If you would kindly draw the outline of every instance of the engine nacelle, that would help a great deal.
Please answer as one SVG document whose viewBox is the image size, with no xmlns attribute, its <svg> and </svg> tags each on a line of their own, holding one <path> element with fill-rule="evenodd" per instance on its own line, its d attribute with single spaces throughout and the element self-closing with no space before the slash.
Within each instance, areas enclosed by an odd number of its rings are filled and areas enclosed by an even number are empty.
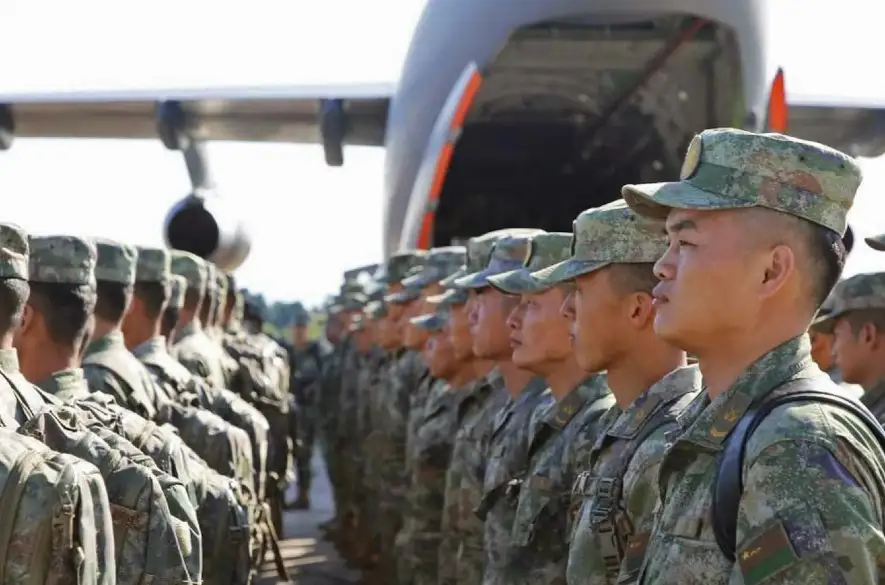
<svg viewBox="0 0 885 585">
<path fill-rule="evenodd" d="M 227 203 L 212 193 L 192 193 L 172 206 L 164 222 L 164 237 L 168 247 L 189 252 L 211 261 L 224 271 L 232 271 L 241 266 L 248 256 L 251 248 L 251 238 L 244 224 Z"/>
</svg>

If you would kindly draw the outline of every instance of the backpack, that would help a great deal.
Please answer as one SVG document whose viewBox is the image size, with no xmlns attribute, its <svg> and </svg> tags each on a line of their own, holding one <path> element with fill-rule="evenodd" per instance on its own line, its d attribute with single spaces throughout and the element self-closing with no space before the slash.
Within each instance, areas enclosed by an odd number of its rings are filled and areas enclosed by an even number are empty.
<svg viewBox="0 0 885 585">
<path fill-rule="evenodd" d="M 756 429 L 773 410 L 781 406 L 796 402 L 818 402 L 840 407 L 855 415 L 868 427 L 885 451 L 885 432 L 876 419 L 862 403 L 856 399 L 831 392 L 811 389 L 785 393 L 773 397 L 767 396 L 750 407 L 726 439 L 718 464 L 716 477 L 713 488 L 712 516 L 714 533 L 718 546 L 725 557 L 734 563 L 736 555 L 737 518 L 743 487 L 742 477 L 744 452 L 748 441 Z M 781 386 L 778 390 L 786 388 L 798 381 L 807 382 L 809 379 L 798 379 Z"/>
<path fill-rule="evenodd" d="M 114 583 L 115 565 L 110 505 L 102 477 L 96 467 L 71 455 L 57 453 L 35 440 L 8 429 L 0 429 L 0 583 L 107 585 Z"/>
<path fill-rule="evenodd" d="M 45 407 L 29 419 L 17 432 L 37 439 L 51 448 L 77 457 L 95 465 L 100 471 L 107 489 L 114 531 L 117 585 L 135 585 L 152 580 L 174 583 L 198 583 L 201 578 L 201 543 L 196 514 L 181 483 L 172 477 L 131 458 L 143 457 L 150 466 L 151 460 L 130 444 L 127 452 L 121 453 L 124 439 L 120 438 L 114 447 L 83 425 L 83 417 L 73 408 L 62 406 Z"/>
</svg>

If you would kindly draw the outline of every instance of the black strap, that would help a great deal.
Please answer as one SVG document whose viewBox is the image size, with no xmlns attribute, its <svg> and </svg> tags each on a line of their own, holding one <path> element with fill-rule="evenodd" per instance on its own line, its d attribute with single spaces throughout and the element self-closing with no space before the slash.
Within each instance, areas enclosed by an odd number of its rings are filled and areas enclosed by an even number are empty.
<svg viewBox="0 0 885 585">
<path fill-rule="evenodd" d="M 780 395 L 753 406 L 746 412 L 727 439 L 722 454 L 719 459 L 716 478 L 713 488 L 713 527 L 716 540 L 721 551 L 731 562 L 735 562 L 737 520 L 739 505 L 743 489 L 742 465 L 746 444 L 750 436 L 770 412 L 783 405 L 796 402 L 814 402 L 823 403 L 843 408 L 855 415 L 867 425 L 884 450 L 885 448 L 885 433 L 879 423 L 866 407 L 856 399 L 826 391 L 812 390 L 805 390 Z"/>
</svg>

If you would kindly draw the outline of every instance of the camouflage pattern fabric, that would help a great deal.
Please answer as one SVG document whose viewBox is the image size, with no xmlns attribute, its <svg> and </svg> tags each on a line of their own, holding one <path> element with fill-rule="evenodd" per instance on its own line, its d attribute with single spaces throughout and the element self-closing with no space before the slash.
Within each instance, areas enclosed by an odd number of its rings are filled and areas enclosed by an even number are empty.
<svg viewBox="0 0 885 585">
<path fill-rule="evenodd" d="M 571 504 L 575 512 L 568 551 L 567 579 L 569 584 L 590 583 L 605 585 L 619 583 L 619 573 L 635 581 L 636 573 L 642 562 L 643 547 L 636 544 L 647 541 L 653 525 L 653 513 L 658 500 L 657 480 L 659 465 L 669 445 L 667 439 L 678 426 L 678 418 L 701 391 L 701 376 L 696 366 L 677 369 L 642 394 L 625 410 L 614 408 L 608 412 L 599 425 L 602 429 L 591 449 L 586 469 L 574 478 Z"/>
<path fill-rule="evenodd" d="M 0 278 L 14 278 L 28 281 L 29 273 L 28 261 L 30 250 L 28 234 L 18 225 L 0 222 Z"/>
<path fill-rule="evenodd" d="M 300 348 L 288 347 L 291 379 L 290 388 L 298 405 L 298 439 L 300 444 L 296 454 L 296 470 L 300 489 L 309 490 L 312 483 L 312 472 L 311 461 L 315 446 L 319 414 L 318 409 L 319 394 L 323 363 L 321 345 L 311 340 L 306 347 Z"/>
<path fill-rule="evenodd" d="M 439 550 L 442 540 L 444 498 L 446 474 L 451 458 L 451 449 L 455 431 L 456 411 L 460 397 L 457 390 L 444 381 L 438 381 L 433 384 L 427 404 L 423 411 L 423 418 L 416 432 L 411 451 L 411 486 L 409 494 L 410 526 L 410 544 L 408 548 L 408 570 L 414 585 L 437 585 Z"/>
<path fill-rule="evenodd" d="M 54 583 L 76 583 L 82 585 L 114 585 L 116 576 L 111 509 L 103 479 L 95 466 L 72 456 L 54 452 L 38 441 L 15 433 L 8 429 L 0 429 L 0 488 L 5 496 L 0 507 L 0 558 L 0 580 L 5 583 L 33 583 L 39 585 Z M 58 538 L 44 538 L 48 534 L 55 534 L 59 526 Z"/>
<path fill-rule="evenodd" d="M 566 453 L 573 437 L 580 430 L 596 426 L 596 421 L 612 407 L 613 399 L 608 390 L 604 376 L 594 375 L 583 381 L 560 401 L 543 405 L 536 411 L 523 468 L 515 476 L 511 489 L 515 509 L 511 532 L 501 547 L 502 558 L 498 571 L 507 583 L 562 584 L 565 579 L 565 560 L 567 555 L 568 501 L 567 495 L 573 470 L 568 464 Z"/>
<path fill-rule="evenodd" d="M 885 272 L 858 274 L 838 282 L 825 303 L 827 311 L 815 320 L 813 325 L 816 329 L 826 333 L 832 332 L 835 322 L 841 317 L 852 311 L 868 309 L 876 309 L 885 310 Z"/>
<path fill-rule="evenodd" d="M 126 285 L 132 285 L 135 280 L 137 257 L 137 249 L 131 246 L 111 240 L 98 238 L 94 241 L 97 254 L 95 269 L 95 280 L 110 282 Z"/>
<path fill-rule="evenodd" d="M 475 511 L 482 502 L 490 437 L 497 415 L 510 399 L 500 374 L 496 369 L 486 377 L 492 388 L 490 395 L 481 404 L 473 406 L 463 403 L 459 409 L 459 429 L 454 442 L 450 471 L 454 471 L 452 479 L 459 478 L 457 507 L 454 512 L 457 541 L 456 582 L 460 585 L 475 585 L 481 583 L 485 561 L 484 539 L 485 523 L 476 516 Z M 464 409 L 474 410 L 468 418 Z M 450 478 L 447 471 L 447 492 Z"/>
<path fill-rule="evenodd" d="M 550 404 L 553 399 L 543 378 L 534 378 L 517 397 L 512 397 L 506 406 L 499 411 L 493 422 L 486 452 L 482 498 L 475 514 L 484 522 L 483 544 L 485 556 L 482 585 L 501 585 L 508 581 L 507 571 L 509 560 L 510 538 L 516 511 L 517 498 L 512 489 L 512 483 L 526 465 L 528 455 L 530 422 L 535 411 Z"/>
<path fill-rule="evenodd" d="M 151 420 L 155 418 L 158 391 L 151 378 L 138 361 L 129 352 L 125 345 L 122 333 L 116 330 L 99 339 L 92 340 L 87 346 L 83 356 L 82 366 L 90 387 L 94 391 L 106 393 L 114 397 L 118 403 Z"/>
<path fill-rule="evenodd" d="M 758 134 L 735 129 L 711 129 L 694 136 L 687 150 L 678 182 L 623 186 L 622 196 L 638 214 L 664 220 L 671 208 L 709 210 L 735 209 L 762 207 L 799 217 L 843 235 L 847 229 L 846 217 L 862 178 L 861 170 L 856 161 L 848 155 L 824 145 L 777 134 Z"/>
<path fill-rule="evenodd" d="M 19 363 L 17 354 L 15 349 L 0 349 L 0 402 L 3 406 L 0 416 L 5 427 L 14 428 L 28 420 L 33 414 L 41 409 L 48 401 L 46 396 L 41 394 L 30 382 L 26 380 L 19 370 Z"/>
<path fill-rule="evenodd" d="M 222 364 L 222 348 L 207 335 L 198 322 L 192 320 L 178 329 L 172 341 L 171 354 L 194 375 L 201 377 L 214 387 L 222 388 L 230 386 L 227 382 Z"/>
<path fill-rule="evenodd" d="M 776 409 L 766 417 L 747 443 L 743 461 L 743 492 L 737 522 L 737 563 L 730 563 L 716 545 L 710 513 L 717 460 L 723 442 L 752 401 L 775 391 L 790 378 L 812 380 L 837 390 L 811 361 L 809 339 L 804 334 L 773 349 L 747 368 L 728 390 L 711 401 L 703 394 L 686 413 L 687 430 L 676 439 L 660 464 L 659 481 L 662 503 L 639 579 L 646 584 L 703 583 L 707 585 L 738 583 L 753 585 L 771 581 L 787 585 L 820 582 L 862 584 L 878 582 L 879 561 L 885 554 L 882 520 L 885 501 L 885 455 L 875 438 L 855 416 L 840 408 L 818 403 L 793 403 Z"/>
</svg>

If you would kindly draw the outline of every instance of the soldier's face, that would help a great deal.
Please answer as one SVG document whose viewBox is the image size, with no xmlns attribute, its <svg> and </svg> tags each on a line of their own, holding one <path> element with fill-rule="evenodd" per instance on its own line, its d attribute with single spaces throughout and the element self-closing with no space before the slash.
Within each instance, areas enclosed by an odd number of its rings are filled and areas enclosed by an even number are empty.
<svg viewBox="0 0 885 585">
<path fill-rule="evenodd" d="M 451 306 L 446 328 L 452 346 L 455 358 L 460 361 L 468 359 L 473 356 L 473 339 L 470 331 L 469 322 L 469 309 L 467 304 Z"/>
<path fill-rule="evenodd" d="M 612 285 L 610 268 L 602 269 L 576 278 L 574 290 L 563 305 L 563 312 L 570 320 L 570 330 L 574 355 L 581 368 L 588 372 L 594 373 L 605 370 L 620 356 L 624 355 L 624 338 L 631 326 L 630 320 L 634 310 L 629 298 L 619 296 Z"/>
<path fill-rule="evenodd" d="M 660 281 L 654 290 L 654 303 L 657 310 L 654 325 L 656 333 L 665 340 L 696 355 L 702 355 L 706 348 L 720 348 L 724 341 L 736 335 L 743 335 L 759 321 L 759 302 L 765 283 L 759 281 L 765 277 L 764 255 L 748 239 L 748 228 L 741 210 L 715 211 L 671 210 L 666 222 L 669 246 L 663 257 L 655 265 L 655 272 Z"/>
<path fill-rule="evenodd" d="M 518 300 L 518 296 L 507 295 L 491 287 L 486 287 L 477 291 L 472 291 L 471 307 L 469 320 L 471 333 L 473 338 L 473 353 L 480 358 L 500 361 L 509 360 L 512 354 L 509 341 L 509 329 L 507 325 L 507 318 Z"/>
<path fill-rule="evenodd" d="M 839 318 L 835 322 L 834 332 L 833 355 L 845 382 L 850 383 L 861 383 L 866 381 L 868 371 L 876 358 L 877 348 L 880 343 L 880 337 L 874 325 L 870 323 L 855 331 L 847 319 Z"/>
<path fill-rule="evenodd" d="M 424 358 L 432 376 L 445 379 L 451 374 L 455 363 L 454 351 L 447 334 L 444 332 L 437 332 L 430 335 L 426 344 L 424 354 Z"/>
<path fill-rule="evenodd" d="M 385 349 L 393 349 L 399 346 L 400 340 L 399 329 L 396 321 L 388 315 L 381 318 L 378 322 L 378 341 L 380 346 Z"/>
<path fill-rule="evenodd" d="M 835 360 L 834 353 L 834 335 L 825 333 L 818 331 L 810 330 L 809 334 L 812 346 L 811 352 L 812 358 L 822 370 L 826 371 L 832 368 Z"/>
<path fill-rule="evenodd" d="M 513 350 L 512 359 L 515 365 L 539 373 L 546 373 L 547 367 L 563 362 L 573 354 L 569 337 L 569 319 L 562 313 L 563 295 L 560 289 L 552 288 L 540 293 L 522 296 L 519 304 L 511 313 L 508 319 L 510 330 L 510 343 Z"/>
<path fill-rule="evenodd" d="M 404 346 L 409 349 L 414 350 L 421 350 L 428 340 L 428 333 L 426 329 L 409 323 L 405 326 L 404 333 Z"/>
</svg>

